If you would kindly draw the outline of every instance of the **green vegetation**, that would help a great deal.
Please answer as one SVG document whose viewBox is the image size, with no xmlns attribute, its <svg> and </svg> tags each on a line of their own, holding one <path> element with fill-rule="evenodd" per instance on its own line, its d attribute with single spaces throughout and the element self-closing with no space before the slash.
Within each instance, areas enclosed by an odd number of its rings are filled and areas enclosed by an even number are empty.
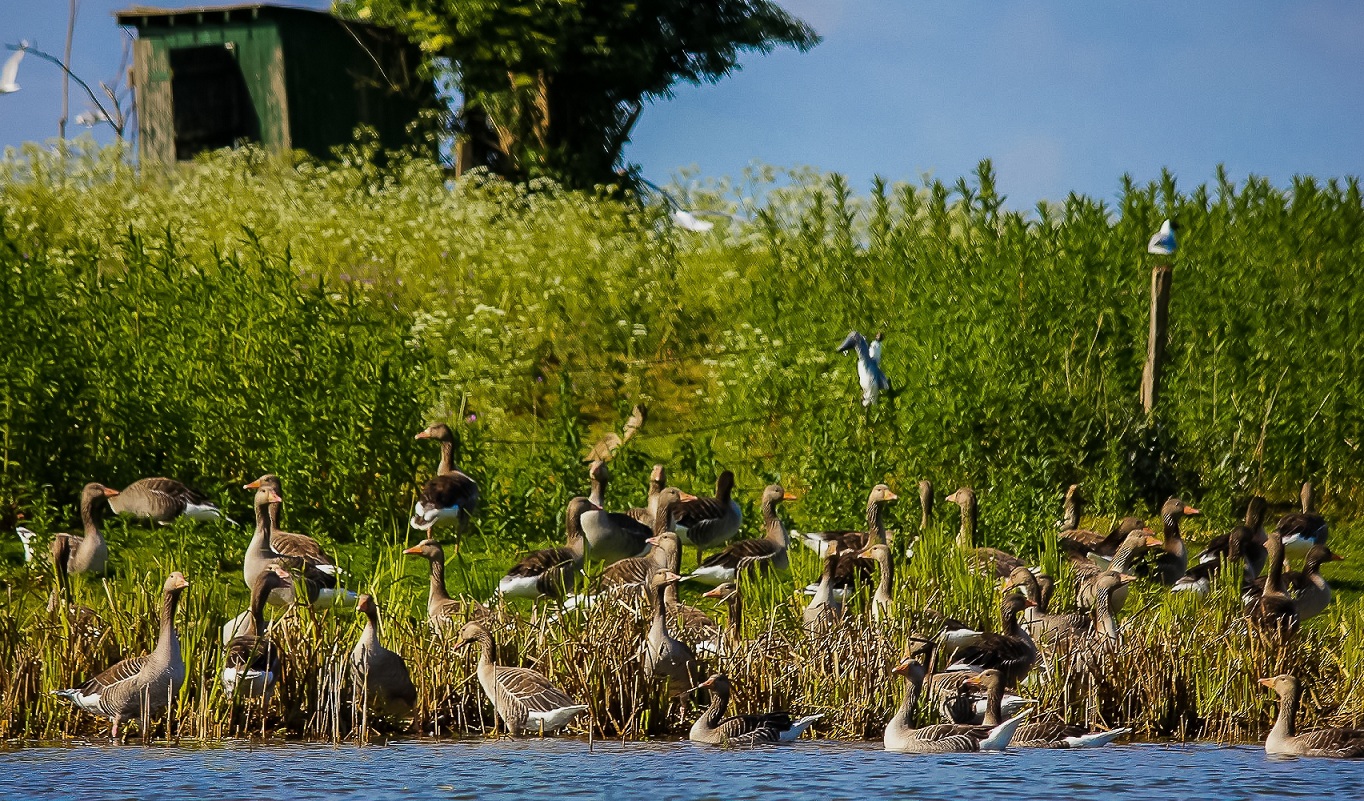
<svg viewBox="0 0 1364 801">
<path fill-rule="evenodd" d="M 1168 177 L 1159 186 L 1126 186 L 1112 207 L 1080 196 L 1026 215 L 1005 211 L 988 166 L 956 185 L 885 185 L 859 196 L 836 175 L 753 173 L 742 182 L 681 186 L 691 204 L 749 215 L 701 237 L 671 230 L 663 212 L 605 190 L 595 194 L 471 177 L 449 184 L 437 165 L 396 155 L 377 168 L 362 144 L 332 164 L 282 162 L 252 150 L 215 155 L 170 175 L 137 175 L 118 150 L 15 151 L 0 164 L 0 513 L 7 533 L 19 511 L 39 533 L 70 529 L 77 491 L 89 479 L 119 487 L 146 474 L 178 476 L 249 521 L 248 481 L 269 470 L 283 476 L 287 526 L 334 543 L 358 588 L 375 592 L 386 612 L 387 638 L 412 660 L 423 693 L 422 722 L 479 720 L 468 660 L 451 660 L 414 617 L 425 604 L 425 567 L 399 560 L 416 486 L 434 469 L 436 450 L 411 438 L 431 418 L 458 423 L 465 443 L 458 462 L 482 483 L 483 505 L 449 585 L 485 599 L 518 550 L 559 539 L 566 499 L 587 489 L 582 455 L 642 402 L 650 420 L 613 460 L 612 507 L 641 502 L 650 464 L 667 463 L 672 484 L 704 491 L 724 466 L 736 470 L 751 531 L 759 488 L 776 479 L 803 496 L 786 510 L 798 530 L 859 524 L 868 487 L 885 479 L 908 499 L 918 478 L 932 478 L 942 495 L 961 482 L 980 491 L 984 542 L 1030 555 L 1048 551 L 1064 485 L 1082 479 L 1095 513 L 1145 513 L 1172 491 L 1205 511 L 1196 543 L 1227 528 L 1251 492 L 1286 501 L 1311 477 L 1333 522 L 1332 546 L 1351 560 L 1326 571 L 1347 597 L 1306 631 L 1302 650 L 1283 654 L 1237 631 L 1234 592 L 1224 591 L 1207 610 L 1149 588 L 1134 596 L 1124 661 L 1133 685 L 1037 685 L 1049 707 L 1136 726 L 1143 734 L 1249 735 L 1271 709 L 1252 679 L 1286 663 L 1316 682 L 1320 715 L 1357 722 L 1364 713 L 1358 539 L 1347 520 L 1357 513 L 1364 382 L 1352 363 L 1364 330 L 1364 291 L 1351 276 L 1364 240 L 1364 207 L 1357 182 L 1218 183 L 1180 194 Z M 247 531 L 206 525 L 147 532 L 109 523 L 115 578 L 76 582 L 76 594 L 110 625 L 96 643 L 72 636 L 65 615 L 45 611 L 52 576 L 17 564 L 19 544 L 6 536 L 0 640 L 16 660 L 0 669 L 0 723 L 12 737 L 94 730 L 46 694 L 153 640 L 152 593 L 173 566 L 193 581 L 180 617 L 191 674 L 176 732 L 209 737 L 233 731 L 216 682 L 216 627 L 245 602 L 238 569 Z M 728 665 L 747 705 L 773 701 L 832 712 L 822 732 L 863 735 L 885 716 L 899 687 L 871 692 L 910 630 L 927 633 L 923 604 L 977 623 L 993 619 L 993 592 L 948 552 L 955 514 L 931 533 L 898 579 L 904 617 L 884 639 L 853 623 L 832 655 L 793 634 L 800 610 L 789 581 L 757 581 L 749 598 L 748 634 L 771 630 L 781 646 Z M 604 733 L 633 718 L 637 731 L 659 731 L 664 706 L 592 667 L 613 662 L 580 633 L 612 621 L 552 623 L 516 622 L 505 655 L 537 663 L 589 702 Z M 350 615 L 303 616 L 288 644 L 290 671 L 267 731 L 327 735 L 318 695 L 328 666 L 345 656 L 358 628 Z M 1144 420 L 1137 402 L 1150 274 L 1143 244 L 1165 215 L 1180 219 L 1167 387 L 1156 420 Z M 859 406 L 853 360 L 832 352 L 850 328 L 886 331 L 885 365 L 898 393 L 866 413 Z M 912 530 L 919 512 L 902 500 L 891 528 Z M 814 558 L 802 554 L 793 572 L 800 584 L 818 575 Z"/>
</svg>

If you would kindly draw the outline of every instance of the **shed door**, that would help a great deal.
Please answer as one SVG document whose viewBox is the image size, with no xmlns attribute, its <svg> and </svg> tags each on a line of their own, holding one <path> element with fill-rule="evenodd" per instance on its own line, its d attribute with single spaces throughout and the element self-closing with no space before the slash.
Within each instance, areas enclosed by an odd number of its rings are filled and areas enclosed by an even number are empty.
<svg viewBox="0 0 1364 801">
<path fill-rule="evenodd" d="M 172 49 L 169 54 L 174 115 L 176 159 L 186 160 L 205 150 L 233 146 L 246 141 L 260 141 L 260 126 L 243 74 L 233 51 L 226 46 L 220 44 Z"/>
</svg>

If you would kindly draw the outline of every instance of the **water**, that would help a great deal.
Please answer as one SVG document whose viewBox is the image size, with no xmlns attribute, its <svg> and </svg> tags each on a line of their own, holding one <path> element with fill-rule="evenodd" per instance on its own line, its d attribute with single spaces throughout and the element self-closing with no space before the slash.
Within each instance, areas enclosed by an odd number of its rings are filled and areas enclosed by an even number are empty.
<svg viewBox="0 0 1364 801">
<path fill-rule="evenodd" d="M 401 742 L 365 748 L 296 743 L 272 745 L 230 744 L 198 747 L 90 746 L 26 747 L 0 752 L 0 798 L 9 799 L 293 799 L 465 799 L 521 801 L 528 798 L 684 801 L 706 799 L 919 799 L 934 800 L 1057 798 L 1114 801 L 1178 798 L 1222 801 L 1266 797 L 1358 800 L 1364 792 L 1364 760 L 1268 759 L 1259 747 L 1133 745 L 1091 750 L 1016 750 L 1001 754 L 901 755 L 879 751 L 879 744 L 814 741 L 749 750 L 729 750 L 683 742 L 596 743 L 591 754 L 585 741 L 575 739 L 503 741 Z"/>
</svg>

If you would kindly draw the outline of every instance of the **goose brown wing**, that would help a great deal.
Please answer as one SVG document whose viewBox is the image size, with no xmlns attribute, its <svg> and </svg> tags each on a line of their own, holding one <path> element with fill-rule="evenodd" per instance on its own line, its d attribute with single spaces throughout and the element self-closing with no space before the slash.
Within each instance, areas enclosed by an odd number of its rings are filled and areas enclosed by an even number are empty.
<svg viewBox="0 0 1364 801">
<path fill-rule="evenodd" d="M 333 560 L 325 553 L 319 543 L 311 537 L 305 535 L 281 531 L 273 531 L 270 536 L 270 543 L 273 550 L 283 555 L 299 557 L 313 564 L 334 564 Z"/>
<path fill-rule="evenodd" d="M 625 514 L 637 522 L 647 527 L 652 531 L 654 520 L 654 516 L 647 507 L 633 507 L 626 510 Z"/>
<path fill-rule="evenodd" d="M 730 544 L 720 551 L 708 557 L 701 563 L 701 567 L 711 567 L 718 566 L 736 570 L 741 566 L 756 560 L 770 558 L 780 550 L 780 546 L 770 540 L 764 539 L 741 540 Z"/>
<path fill-rule="evenodd" d="M 613 563 L 605 568 L 600 575 L 599 580 L 602 587 L 618 587 L 632 585 L 641 585 L 645 583 L 654 568 L 654 559 L 650 556 L 643 556 L 624 559 Z"/>
<path fill-rule="evenodd" d="M 1319 540 L 1325 534 L 1327 527 L 1325 519 L 1321 515 L 1309 513 L 1289 513 L 1280 519 L 1277 526 L 1277 531 L 1285 538 L 1295 535 Z"/>
<path fill-rule="evenodd" d="M 149 657 L 145 655 L 125 659 L 113 665 L 89 680 L 81 689 L 84 694 L 98 693 L 104 696 L 119 686 L 136 678 Z"/>
<path fill-rule="evenodd" d="M 911 731 L 907 735 L 909 739 L 925 743 L 931 743 L 938 751 L 979 751 L 979 742 L 985 736 L 985 730 L 981 727 L 953 724 L 935 724 Z"/>
<path fill-rule="evenodd" d="M 783 712 L 773 712 L 761 715 L 741 715 L 731 716 L 721 720 L 716 729 L 729 744 L 749 744 L 779 742 L 781 733 L 790 729 L 791 723 L 789 715 Z"/>
<path fill-rule="evenodd" d="M 1311 749 L 1326 752 L 1333 752 L 1341 758 L 1364 757 L 1364 730 L 1337 728 L 1339 729 L 1320 729 L 1304 733 L 1296 738 L 1297 742 Z"/>
<path fill-rule="evenodd" d="M 509 569 L 506 575 L 530 577 L 539 576 L 552 568 L 567 562 L 572 562 L 575 558 L 574 552 L 566 546 L 548 549 L 543 549 L 532 552 L 523 558 Z"/>
<path fill-rule="evenodd" d="M 267 636 L 242 635 L 235 638 L 228 643 L 225 661 L 228 666 L 257 670 L 278 669 L 278 653 L 273 643 Z"/>
<path fill-rule="evenodd" d="M 729 512 L 728 504 L 713 497 L 700 497 L 673 505 L 676 523 L 689 529 L 723 517 Z"/>
<path fill-rule="evenodd" d="M 985 571 L 993 570 L 997 577 L 1006 578 L 1016 569 L 1020 567 L 1027 567 L 1026 563 L 1018 557 L 996 548 L 984 547 L 974 548 L 968 559 L 979 569 Z"/>
<path fill-rule="evenodd" d="M 187 504 L 203 504 L 207 499 L 178 480 L 159 477 L 141 479 L 122 491 L 121 496 L 127 496 L 124 505 L 138 517 L 163 518 L 173 517 L 182 513 Z"/>
<path fill-rule="evenodd" d="M 1028 641 L 1020 637 L 1013 637 L 996 633 L 986 633 L 981 636 L 980 642 L 962 649 L 955 655 L 954 664 L 967 664 L 985 669 L 994 668 L 999 670 L 1007 676 L 1011 675 L 1016 676 L 1026 672 L 1032 665 L 1036 658 L 1036 649 Z"/>
<path fill-rule="evenodd" d="M 428 480 L 423 486 L 419 500 L 429 506 L 435 506 L 439 508 L 448 508 L 458 505 L 462 511 L 471 512 L 476 505 L 479 495 L 478 485 L 472 478 L 460 471 L 455 471 L 449 474 L 438 475 Z"/>
<path fill-rule="evenodd" d="M 524 713 L 533 711 L 547 712 L 575 704 L 574 700 L 542 674 L 527 668 L 508 666 L 498 666 L 495 674 L 497 686 L 505 699 Z"/>
</svg>

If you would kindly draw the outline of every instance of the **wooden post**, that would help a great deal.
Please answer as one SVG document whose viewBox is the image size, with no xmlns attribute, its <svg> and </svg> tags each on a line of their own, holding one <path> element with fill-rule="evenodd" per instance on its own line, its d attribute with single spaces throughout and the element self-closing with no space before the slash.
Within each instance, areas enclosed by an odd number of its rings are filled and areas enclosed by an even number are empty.
<svg viewBox="0 0 1364 801">
<path fill-rule="evenodd" d="M 1172 282 L 1172 266 L 1160 265 L 1154 268 L 1152 274 L 1150 316 L 1147 357 L 1144 368 L 1141 389 L 1141 399 L 1144 413 L 1149 416 L 1157 405 L 1161 379 L 1164 367 L 1166 346 L 1168 338 L 1168 313 Z"/>
</svg>

